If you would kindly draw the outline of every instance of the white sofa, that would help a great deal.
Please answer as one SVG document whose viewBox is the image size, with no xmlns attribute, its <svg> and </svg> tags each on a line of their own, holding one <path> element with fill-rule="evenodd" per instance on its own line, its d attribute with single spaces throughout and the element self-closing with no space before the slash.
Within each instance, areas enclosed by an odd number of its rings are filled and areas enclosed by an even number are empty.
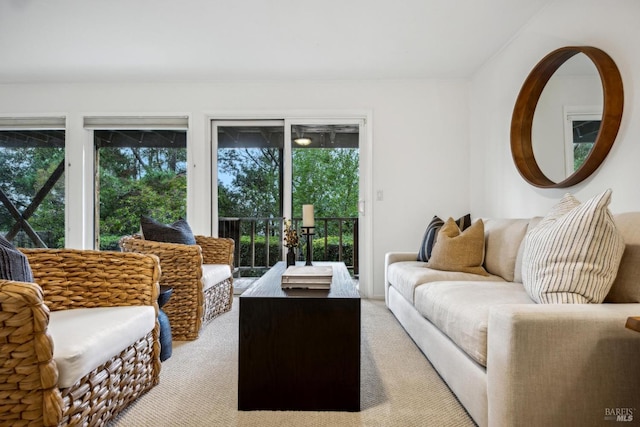
<svg viewBox="0 0 640 427">
<path fill-rule="evenodd" d="M 540 219 L 485 219 L 485 268 L 490 276 L 432 270 L 417 260 L 417 253 L 399 252 L 387 253 L 385 259 L 385 292 L 386 304 L 479 426 L 601 426 L 617 419 L 640 420 L 640 363 L 640 334 L 625 328 L 626 318 L 640 315 L 640 212 L 614 215 L 616 226 L 622 233 L 626 246 L 616 279 L 603 304 L 537 304 L 530 299 L 521 282 L 522 243 L 527 229 L 534 226 Z"/>
</svg>

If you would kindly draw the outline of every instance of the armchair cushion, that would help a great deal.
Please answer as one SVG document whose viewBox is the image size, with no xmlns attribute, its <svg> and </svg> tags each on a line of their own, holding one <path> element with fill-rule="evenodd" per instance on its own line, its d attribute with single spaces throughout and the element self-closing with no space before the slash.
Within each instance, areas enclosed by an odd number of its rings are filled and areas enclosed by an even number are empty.
<svg viewBox="0 0 640 427">
<path fill-rule="evenodd" d="M 202 272 L 203 290 L 206 291 L 214 285 L 219 283 L 225 280 L 232 278 L 232 274 L 230 266 L 226 264 L 202 264 Z"/>
<path fill-rule="evenodd" d="M 115 307 L 81 308 L 75 309 L 54 311 L 50 313 L 49 332 L 55 343 L 53 357 L 59 370 L 58 388 L 67 388 L 77 383 L 81 378 L 112 358 L 154 329 L 156 322 L 154 306 L 121 306 Z"/>
<path fill-rule="evenodd" d="M 194 235 L 189 225 L 186 220 L 180 219 L 171 224 L 162 224 L 147 216 L 142 215 L 141 218 L 141 225 L 142 233 L 145 239 L 160 242 L 185 244 L 188 245 L 194 245 L 196 242 Z"/>
<path fill-rule="evenodd" d="M 33 275 L 28 261 L 25 255 L 14 247 L 12 243 L 2 236 L 0 236 L 0 279 L 4 279 L 9 280 L 25 282 L 33 282 Z"/>
</svg>

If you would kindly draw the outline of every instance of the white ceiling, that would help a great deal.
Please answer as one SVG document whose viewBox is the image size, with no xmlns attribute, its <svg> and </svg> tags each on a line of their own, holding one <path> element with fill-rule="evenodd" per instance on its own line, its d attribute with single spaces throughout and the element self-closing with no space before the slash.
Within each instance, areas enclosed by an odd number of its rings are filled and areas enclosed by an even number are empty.
<svg viewBox="0 0 640 427">
<path fill-rule="evenodd" d="M 196 0 L 0 0 L 0 83 L 41 82 L 98 82 L 274 80 L 449 78 L 464 78 L 470 76 L 489 58 L 501 49 L 549 0 Z"/>
</svg>

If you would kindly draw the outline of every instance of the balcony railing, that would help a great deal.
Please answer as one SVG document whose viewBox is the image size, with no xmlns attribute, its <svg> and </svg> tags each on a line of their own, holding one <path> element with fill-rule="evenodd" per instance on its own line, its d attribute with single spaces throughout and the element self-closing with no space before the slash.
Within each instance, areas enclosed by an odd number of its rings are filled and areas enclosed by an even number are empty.
<svg viewBox="0 0 640 427">
<path fill-rule="evenodd" d="M 235 242 L 235 265 L 239 270 L 240 275 L 249 276 L 261 275 L 265 271 L 283 259 L 283 218 L 231 218 L 225 217 L 219 219 L 219 236 L 232 238 Z M 312 244 L 314 261 L 342 261 L 355 277 L 359 275 L 358 258 L 359 251 L 358 244 L 358 218 L 348 217 L 316 217 L 315 222 L 315 233 Z M 304 260 L 306 252 L 306 238 L 300 235 L 301 218 L 292 218 L 292 225 L 298 232 L 300 239 L 300 245 L 297 249 L 297 260 Z"/>
</svg>

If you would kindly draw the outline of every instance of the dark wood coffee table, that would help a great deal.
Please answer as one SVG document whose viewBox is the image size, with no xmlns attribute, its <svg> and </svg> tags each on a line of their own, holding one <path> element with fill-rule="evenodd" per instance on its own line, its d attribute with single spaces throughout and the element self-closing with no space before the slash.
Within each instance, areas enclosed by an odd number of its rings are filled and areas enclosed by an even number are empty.
<svg viewBox="0 0 640 427">
<path fill-rule="evenodd" d="M 314 265 L 331 265 L 333 269 L 333 278 L 330 290 L 281 290 L 281 277 L 286 265 L 281 261 L 239 297 L 239 359 L 238 410 L 277 410 L 360 411 L 360 339 L 361 317 L 360 296 L 346 268 L 344 263 L 314 262 Z"/>
</svg>

